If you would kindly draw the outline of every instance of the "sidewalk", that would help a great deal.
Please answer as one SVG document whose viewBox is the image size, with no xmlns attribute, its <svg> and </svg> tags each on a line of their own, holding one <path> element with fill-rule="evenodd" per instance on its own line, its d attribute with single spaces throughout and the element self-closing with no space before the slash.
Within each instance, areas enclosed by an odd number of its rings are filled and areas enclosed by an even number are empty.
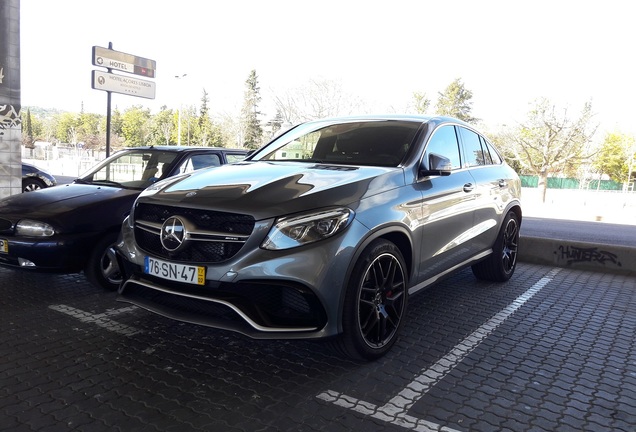
<svg viewBox="0 0 636 432">
<path fill-rule="evenodd" d="M 587 221 L 594 221 L 610 223 L 636 225 L 636 193 L 630 192 L 583 190 L 566 190 L 548 189 L 545 203 L 541 202 L 540 191 L 536 188 L 522 188 L 522 207 L 524 217 L 533 217 Z"/>
</svg>

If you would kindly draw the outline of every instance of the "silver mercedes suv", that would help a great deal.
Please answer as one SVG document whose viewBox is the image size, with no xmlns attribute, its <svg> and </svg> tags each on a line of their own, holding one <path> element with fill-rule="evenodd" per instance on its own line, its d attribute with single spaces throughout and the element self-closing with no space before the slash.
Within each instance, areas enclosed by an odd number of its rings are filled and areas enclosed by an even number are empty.
<svg viewBox="0 0 636 432">
<path fill-rule="evenodd" d="M 386 353 L 396 341 L 405 318 L 409 296 L 451 273 L 470 266 L 476 278 L 504 282 L 515 272 L 521 215 L 519 179 L 490 142 L 470 125 L 453 118 L 413 116 L 371 116 L 328 119 L 301 124 L 273 140 L 242 162 L 201 171 L 159 182 L 140 194 L 123 226 L 118 253 L 124 276 L 117 298 L 174 319 L 239 332 L 252 338 L 327 338 L 344 355 L 358 359 L 375 359 Z"/>
</svg>

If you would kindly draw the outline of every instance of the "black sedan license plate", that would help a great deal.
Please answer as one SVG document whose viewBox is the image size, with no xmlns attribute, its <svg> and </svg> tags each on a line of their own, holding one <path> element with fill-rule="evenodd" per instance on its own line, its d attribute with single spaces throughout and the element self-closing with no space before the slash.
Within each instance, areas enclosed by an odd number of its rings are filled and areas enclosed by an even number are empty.
<svg viewBox="0 0 636 432">
<path fill-rule="evenodd" d="M 0 253 L 8 253 L 8 240 L 4 239 L 0 239 Z"/>
<path fill-rule="evenodd" d="M 165 279 L 179 282 L 200 285 L 205 285 L 205 267 L 180 264 L 165 261 L 146 256 L 145 261 L 144 273 Z"/>
</svg>

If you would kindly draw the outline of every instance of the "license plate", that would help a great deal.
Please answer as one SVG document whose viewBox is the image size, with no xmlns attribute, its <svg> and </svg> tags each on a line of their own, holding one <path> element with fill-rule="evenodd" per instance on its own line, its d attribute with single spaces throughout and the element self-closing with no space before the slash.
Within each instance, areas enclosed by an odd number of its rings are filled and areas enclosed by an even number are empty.
<svg viewBox="0 0 636 432">
<path fill-rule="evenodd" d="M 146 256 L 145 259 L 145 264 L 144 273 L 165 279 L 185 283 L 200 285 L 205 285 L 205 267 L 180 264 L 165 261 Z"/>
<path fill-rule="evenodd" d="M 0 253 L 8 253 L 8 240 L 4 239 L 0 239 Z"/>
</svg>

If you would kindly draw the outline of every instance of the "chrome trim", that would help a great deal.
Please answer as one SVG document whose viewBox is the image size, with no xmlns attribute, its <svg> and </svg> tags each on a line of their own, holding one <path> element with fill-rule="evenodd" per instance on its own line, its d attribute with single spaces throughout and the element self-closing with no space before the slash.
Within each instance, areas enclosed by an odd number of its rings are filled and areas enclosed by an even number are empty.
<svg viewBox="0 0 636 432">
<path fill-rule="evenodd" d="M 482 259 L 493 253 L 492 249 L 489 249 L 451 268 L 410 288 L 408 291 L 409 295 L 413 294 L 430 285 L 438 280 L 444 276 L 457 270 L 468 265 L 469 263 L 477 261 Z"/>
<path fill-rule="evenodd" d="M 250 235 L 238 234 L 230 232 L 225 232 L 202 230 L 187 230 L 187 239 L 194 241 L 221 242 L 232 243 L 245 243 Z M 140 220 L 136 220 L 135 223 L 137 228 L 158 236 L 161 235 L 162 224 Z"/>
<path fill-rule="evenodd" d="M 189 236 L 188 239 L 195 241 L 223 242 L 232 243 L 245 243 L 249 237 L 249 235 L 209 231 L 188 231 Z M 195 237 L 200 235 L 200 238 Z"/>
<path fill-rule="evenodd" d="M 124 294 L 126 287 L 129 283 L 138 284 L 147 288 L 174 295 L 212 302 L 223 305 L 230 308 L 235 312 L 254 329 L 262 332 L 271 333 L 298 332 L 306 332 L 318 330 L 318 327 L 294 328 L 274 328 L 261 326 L 252 320 L 238 308 L 231 303 L 223 300 L 216 299 L 175 291 L 155 285 L 151 283 L 135 279 L 128 279 L 120 289 L 120 293 Z M 126 301 L 130 301 L 130 299 L 126 299 Z"/>
</svg>

